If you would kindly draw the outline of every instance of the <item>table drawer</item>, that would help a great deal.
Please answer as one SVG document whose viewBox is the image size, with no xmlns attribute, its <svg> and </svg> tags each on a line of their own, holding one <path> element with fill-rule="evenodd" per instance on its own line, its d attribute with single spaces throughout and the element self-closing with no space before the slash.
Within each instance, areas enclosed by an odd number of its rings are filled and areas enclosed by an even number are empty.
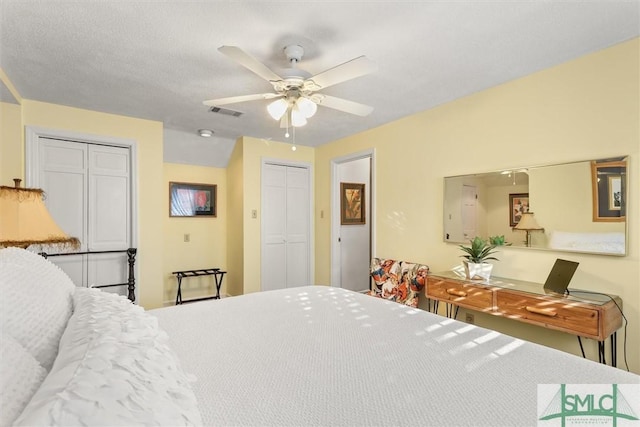
<svg viewBox="0 0 640 427">
<path fill-rule="evenodd" d="M 437 277 L 428 277 L 426 292 L 426 297 L 448 302 L 465 307 L 468 307 L 484 311 L 492 310 L 493 306 L 493 293 L 489 288 L 454 281 L 450 281 Z"/>
<path fill-rule="evenodd" d="M 498 290 L 496 294 L 496 306 L 499 313 L 507 317 L 583 336 L 596 338 L 600 335 L 598 330 L 599 320 L 599 310 L 589 308 L 575 302 L 567 300 L 566 302 L 549 300 L 543 296 L 539 297 L 531 296 L 505 290 Z"/>
</svg>

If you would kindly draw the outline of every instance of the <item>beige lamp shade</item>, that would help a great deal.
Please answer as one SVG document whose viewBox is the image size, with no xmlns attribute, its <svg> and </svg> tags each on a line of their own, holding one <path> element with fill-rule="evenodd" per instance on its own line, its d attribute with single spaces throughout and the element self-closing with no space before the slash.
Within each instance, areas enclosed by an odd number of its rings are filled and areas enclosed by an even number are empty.
<svg viewBox="0 0 640 427">
<path fill-rule="evenodd" d="M 27 247 L 34 244 L 61 244 L 75 248 L 79 248 L 79 240 L 64 233 L 50 215 L 43 201 L 43 191 L 39 189 L 34 189 L 0 186 L 0 247 Z"/>
<path fill-rule="evenodd" d="M 531 246 L 531 232 L 544 230 L 544 228 L 540 226 L 534 216 L 534 212 L 527 212 L 522 214 L 520 221 L 518 223 L 513 229 L 522 230 L 526 232 L 525 245 L 529 247 Z"/>
<path fill-rule="evenodd" d="M 534 216 L 534 212 L 527 212 L 522 214 L 521 218 L 517 225 L 513 228 L 520 230 L 543 230 L 544 228 L 540 226 Z"/>
</svg>

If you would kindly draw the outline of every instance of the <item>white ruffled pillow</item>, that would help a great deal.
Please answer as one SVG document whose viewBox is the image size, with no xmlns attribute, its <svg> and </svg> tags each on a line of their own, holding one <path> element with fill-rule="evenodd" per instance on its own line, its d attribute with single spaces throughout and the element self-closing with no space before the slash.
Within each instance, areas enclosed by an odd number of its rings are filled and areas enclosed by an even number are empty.
<svg viewBox="0 0 640 427">
<path fill-rule="evenodd" d="M 10 335 L 0 332 L 0 426 L 10 426 L 23 410 L 46 376 L 46 371 L 27 350 L 16 341 Z"/>
<path fill-rule="evenodd" d="M 202 423 L 195 396 L 190 387 L 190 380 L 180 368 L 177 358 L 168 345 L 168 335 L 157 326 L 157 318 L 148 314 L 140 307 L 132 304 L 124 297 L 89 288 L 77 288 L 74 297 L 74 313 L 61 340 L 58 356 L 51 371 L 22 414 L 15 425 L 63 425 L 67 426 L 84 425 L 126 426 L 133 425 L 198 425 Z"/>
<path fill-rule="evenodd" d="M 0 249 L 0 294 L 2 295 L 0 309 L 0 328 L 17 340 L 46 370 L 50 369 L 56 356 L 60 339 L 72 312 L 72 296 L 75 286 L 68 276 L 58 267 L 37 254 L 23 249 L 15 248 Z"/>
</svg>

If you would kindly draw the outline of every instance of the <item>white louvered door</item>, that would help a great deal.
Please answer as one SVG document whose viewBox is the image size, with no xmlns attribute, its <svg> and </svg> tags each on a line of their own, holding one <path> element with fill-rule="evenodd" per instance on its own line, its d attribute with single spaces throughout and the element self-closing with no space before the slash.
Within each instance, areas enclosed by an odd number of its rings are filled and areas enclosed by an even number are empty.
<svg viewBox="0 0 640 427">
<path fill-rule="evenodd" d="M 311 283 L 310 270 L 310 197 L 309 168 L 265 163 L 263 166 L 262 177 L 262 248 L 261 287 L 262 291 L 307 285 Z"/>
<path fill-rule="evenodd" d="M 65 232 L 81 240 L 81 251 L 98 251 L 125 250 L 131 246 L 131 210 L 130 153 L 128 148 L 109 146 L 39 137 L 38 186 L 45 190 L 47 207 L 52 216 Z M 87 286 L 126 282 L 128 267 L 125 253 L 111 253 L 57 257 L 51 257 L 51 261 L 60 266 L 71 278 L 77 286 Z M 104 289 L 126 295 L 126 287 Z"/>
</svg>

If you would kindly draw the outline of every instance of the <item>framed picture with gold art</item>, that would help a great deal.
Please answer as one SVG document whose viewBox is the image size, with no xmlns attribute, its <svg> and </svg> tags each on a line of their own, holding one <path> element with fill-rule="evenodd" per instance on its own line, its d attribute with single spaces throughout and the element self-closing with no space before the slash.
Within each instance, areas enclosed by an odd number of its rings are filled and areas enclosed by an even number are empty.
<svg viewBox="0 0 640 427">
<path fill-rule="evenodd" d="M 341 225 L 366 224 L 365 207 L 365 183 L 340 183 L 340 197 Z"/>
<path fill-rule="evenodd" d="M 625 198 L 626 186 L 626 160 L 621 161 L 591 162 L 592 195 L 593 207 L 593 222 L 621 222 L 625 221 L 626 213 L 626 202 Z"/>
<path fill-rule="evenodd" d="M 521 218 L 523 213 L 529 212 L 530 208 L 529 201 L 529 193 L 510 193 L 509 196 L 509 202 L 510 210 L 509 225 L 514 228 L 519 222 Z"/>
</svg>

